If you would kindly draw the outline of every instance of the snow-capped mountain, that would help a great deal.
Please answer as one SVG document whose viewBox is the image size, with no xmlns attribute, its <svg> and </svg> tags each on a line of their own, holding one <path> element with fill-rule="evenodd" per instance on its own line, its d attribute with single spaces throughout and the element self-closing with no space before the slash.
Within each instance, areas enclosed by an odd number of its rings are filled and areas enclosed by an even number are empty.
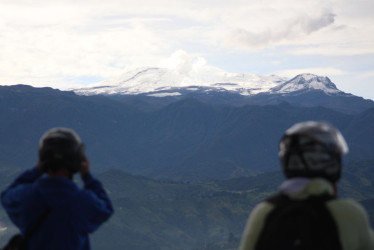
<svg viewBox="0 0 374 250">
<path fill-rule="evenodd" d="M 336 88 L 335 84 L 331 82 L 329 78 L 310 74 L 301 74 L 290 80 L 286 78 L 274 75 L 267 76 L 251 74 L 229 73 L 214 67 L 204 67 L 204 70 L 196 70 L 192 69 L 184 71 L 167 68 L 138 68 L 126 71 L 121 76 L 79 89 L 72 90 L 80 95 L 137 95 L 141 94 L 151 96 L 161 97 L 182 95 L 182 92 L 226 92 L 235 93 L 244 96 L 254 96 L 258 94 L 285 94 L 318 90 L 322 91 L 326 94 L 331 95 L 344 93 Z"/>
<path fill-rule="evenodd" d="M 331 82 L 331 80 L 327 77 L 322 76 L 318 76 L 311 74 L 303 74 L 297 76 L 290 80 L 283 83 L 278 86 L 271 89 L 269 93 L 276 94 L 284 94 L 304 92 L 312 90 L 318 90 L 322 91 L 326 94 L 330 95 L 335 94 L 343 94 L 343 92 L 338 89 L 335 84 Z"/>
<path fill-rule="evenodd" d="M 262 92 L 266 92 L 287 80 L 286 78 L 273 75 L 267 76 L 261 76 L 253 74 L 249 74 L 229 73 L 213 67 L 205 68 L 204 72 L 191 70 L 186 72 L 164 68 L 139 68 L 127 71 L 119 77 L 98 83 L 87 87 L 73 90 L 78 94 L 83 95 L 93 95 L 100 94 L 109 95 L 113 94 L 132 95 L 142 94 L 155 95 L 176 95 L 180 94 L 177 90 L 183 88 L 191 91 L 199 89 L 198 87 L 203 87 L 205 91 L 228 91 L 240 93 L 242 95 L 254 95 Z"/>
</svg>

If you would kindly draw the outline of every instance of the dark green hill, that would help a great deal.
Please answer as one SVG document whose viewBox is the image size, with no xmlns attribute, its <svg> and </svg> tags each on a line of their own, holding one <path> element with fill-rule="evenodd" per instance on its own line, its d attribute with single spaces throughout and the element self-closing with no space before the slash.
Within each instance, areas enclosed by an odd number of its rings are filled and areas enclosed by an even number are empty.
<svg viewBox="0 0 374 250">
<path fill-rule="evenodd" d="M 248 216 L 253 206 L 275 192 L 278 186 L 284 179 L 280 172 L 265 173 L 256 176 L 196 183 L 161 181 L 125 173 L 119 170 L 112 170 L 97 175 L 103 183 L 115 206 L 115 214 L 92 238 L 93 249 L 128 249 L 135 250 L 162 249 L 166 250 L 177 249 L 204 249 L 234 249 L 237 245 Z M 373 204 L 374 194 L 374 160 L 370 161 L 354 162 L 345 166 L 343 178 L 339 183 L 340 196 L 353 198 L 358 201 L 363 200 L 363 204 L 368 210 L 371 219 L 373 222 L 374 210 Z M 0 168 L 0 180 L 3 186 L 7 185 L 19 173 L 5 168 Z M 9 226 L 9 220 L 0 208 L 0 226 Z M 9 236 L 0 234 L 0 244 Z"/>
<path fill-rule="evenodd" d="M 249 209 L 258 201 L 260 194 L 256 193 L 255 189 L 234 191 L 225 189 L 213 182 L 201 184 L 197 184 L 155 181 L 147 178 L 134 176 L 117 171 L 110 171 L 100 175 L 114 202 L 116 209 L 116 216 L 106 225 L 111 235 L 104 229 L 97 233 L 94 241 L 99 247 L 104 237 L 118 237 L 114 242 L 121 242 L 121 246 L 116 245 L 114 249 L 123 249 L 132 245 L 131 249 L 190 249 L 203 246 L 205 242 L 217 242 L 227 238 L 230 233 L 234 233 L 238 237 L 243 227 L 243 223 L 247 218 Z"/>
<path fill-rule="evenodd" d="M 373 159 L 369 160 L 357 161 L 347 163 L 344 167 L 343 176 L 342 174 L 342 179 L 339 183 L 339 188 L 340 192 L 339 195 L 343 197 L 350 197 L 355 199 L 359 201 L 369 199 L 374 197 L 374 160 Z"/>
<path fill-rule="evenodd" d="M 266 173 L 250 177 L 244 177 L 227 180 L 211 181 L 199 184 L 170 182 L 162 182 L 142 177 L 129 175 L 119 171 L 110 171 L 100 175 L 114 202 L 116 209 L 116 216 L 103 229 L 95 235 L 94 242 L 97 246 L 101 246 L 102 239 L 113 236 L 113 249 L 121 249 L 131 244 L 131 249 L 229 249 L 236 249 L 240 237 L 249 213 L 253 206 L 275 192 L 279 184 L 284 180 L 283 175 L 279 172 Z M 369 161 L 353 162 L 344 166 L 343 178 L 338 184 L 340 197 L 349 197 L 359 201 L 364 200 L 363 204 L 367 209 L 373 221 L 374 209 L 371 205 L 370 200 L 374 199 L 374 160 Z M 108 236 L 107 228 L 111 232 Z M 118 248 L 116 244 L 121 244 Z"/>
</svg>

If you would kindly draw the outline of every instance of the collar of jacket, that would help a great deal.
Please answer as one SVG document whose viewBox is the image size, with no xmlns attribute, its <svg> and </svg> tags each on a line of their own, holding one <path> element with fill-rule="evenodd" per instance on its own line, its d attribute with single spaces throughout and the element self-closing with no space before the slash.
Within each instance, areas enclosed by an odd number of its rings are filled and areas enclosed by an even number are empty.
<svg viewBox="0 0 374 250">
<path fill-rule="evenodd" d="M 314 195 L 318 195 L 327 194 L 334 195 L 334 189 L 332 184 L 328 181 L 322 178 L 315 178 L 311 179 L 298 177 L 296 178 L 292 178 L 285 181 L 279 186 L 278 191 L 296 199 L 304 199 L 310 196 Z"/>
</svg>

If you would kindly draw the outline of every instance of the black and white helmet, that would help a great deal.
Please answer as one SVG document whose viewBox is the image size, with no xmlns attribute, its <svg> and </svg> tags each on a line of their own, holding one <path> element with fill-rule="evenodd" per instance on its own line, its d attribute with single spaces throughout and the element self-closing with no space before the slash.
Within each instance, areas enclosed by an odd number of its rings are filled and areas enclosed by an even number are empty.
<svg viewBox="0 0 374 250">
<path fill-rule="evenodd" d="M 297 177 L 320 177 L 328 179 L 332 182 L 336 182 L 341 177 L 342 160 L 342 156 L 348 152 L 348 146 L 342 134 L 334 127 L 328 123 L 324 122 L 307 121 L 295 124 L 286 131 L 280 142 L 280 146 L 279 155 L 285 176 L 288 178 Z"/>
<path fill-rule="evenodd" d="M 84 146 L 81 140 L 77 134 L 73 130 L 65 128 L 52 128 L 45 133 L 41 138 L 39 144 L 39 160 L 42 171 L 50 171 L 54 172 L 62 168 L 66 168 L 73 174 L 79 171 L 81 167 L 81 162 L 84 155 Z"/>
</svg>

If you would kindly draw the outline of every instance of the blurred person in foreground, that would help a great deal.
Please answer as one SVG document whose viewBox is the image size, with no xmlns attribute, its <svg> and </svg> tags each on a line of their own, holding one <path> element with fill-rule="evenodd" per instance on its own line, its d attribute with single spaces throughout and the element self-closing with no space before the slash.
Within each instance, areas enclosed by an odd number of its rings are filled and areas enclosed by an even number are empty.
<svg viewBox="0 0 374 250">
<path fill-rule="evenodd" d="M 290 250 L 296 249 L 311 250 L 339 250 L 368 250 L 374 249 L 374 234 L 369 225 L 367 213 L 362 206 L 350 199 L 337 199 L 337 181 L 341 178 L 342 164 L 342 156 L 348 152 L 348 147 L 341 133 L 329 123 L 309 121 L 296 124 L 287 130 L 281 140 L 280 144 L 279 155 L 286 180 L 280 185 L 278 193 L 259 204 L 253 209 L 250 215 L 241 240 L 240 250 L 281 250 L 285 249 Z"/>
<path fill-rule="evenodd" d="M 100 182 L 91 175 L 89 163 L 84 153 L 84 146 L 78 135 L 72 130 L 65 128 L 53 128 L 45 133 L 41 138 L 39 144 L 39 161 L 36 167 L 22 173 L 6 190 L 1 193 L 1 201 L 12 222 L 19 228 L 22 235 L 38 225 L 26 243 L 26 248 L 30 250 L 65 250 L 69 249 L 80 250 L 86 250 L 90 249 L 88 234 L 94 231 L 113 214 L 113 207 Z M 73 181 L 73 175 L 79 173 L 84 185 L 83 189 L 79 188 Z"/>
</svg>

